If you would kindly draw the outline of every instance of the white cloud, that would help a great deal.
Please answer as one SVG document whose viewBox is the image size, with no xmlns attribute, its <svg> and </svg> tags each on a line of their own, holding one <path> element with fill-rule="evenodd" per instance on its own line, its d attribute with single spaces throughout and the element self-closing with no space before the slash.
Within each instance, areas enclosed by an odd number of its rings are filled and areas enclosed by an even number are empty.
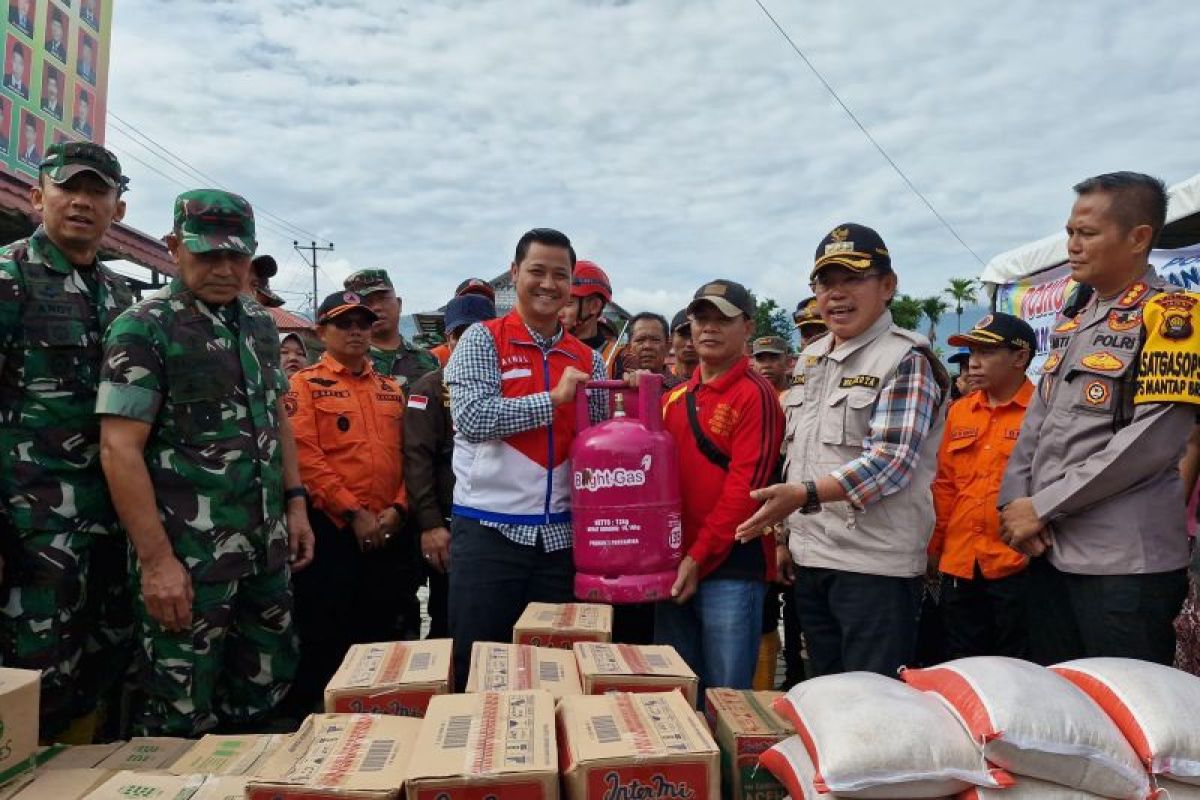
<svg viewBox="0 0 1200 800">
<path fill-rule="evenodd" d="M 411 310 L 438 306 L 467 275 L 490 277 L 505 269 L 518 234 L 535 225 L 558 226 L 612 275 L 622 305 L 671 313 L 707 278 L 732 277 L 789 307 L 803 295 L 813 249 L 829 227 L 850 219 L 876 226 L 892 248 L 905 292 L 936 292 L 950 275 L 974 275 L 980 267 L 897 178 L 750 0 L 461 0 L 301 2 L 297 0 L 144 0 L 116 5 L 109 108 L 257 205 L 337 243 L 323 261 L 322 294 L 354 268 L 389 267 Z M 1200 30 L 1200 5 L 1180 3 L 983 3 L 770 2 L 767 6 L 906 172 L 983 259 L 1058 228 L 1070 201 L 1070 184 L 1089 174 L 1121 168 L 1145 170 L 1176 182 L 1196 172 L 1194 76 L 1200 73 L 1200 52 L 1180 31 Z M 168 229 L 175 185 L 126 158 L 134 183 L 129 220 L 150 233 Z M 279 287 L 305 292 L 312 278 L 290 248 L 293 235 L 264 220 L 263 246 L 284 264 Z M 111 127 L 108 143 L 170 171 Z"/>
</svg>

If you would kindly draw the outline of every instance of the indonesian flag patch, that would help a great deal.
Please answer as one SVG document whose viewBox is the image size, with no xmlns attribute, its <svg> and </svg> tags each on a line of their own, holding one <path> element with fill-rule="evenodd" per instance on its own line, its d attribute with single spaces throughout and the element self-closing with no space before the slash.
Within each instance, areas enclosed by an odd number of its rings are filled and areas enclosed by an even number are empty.
<svg viewBox="0 0 1200 800">
<path fill-rule="evenodd" d="M 414 394 L 409 397 L 407 405 L 408 408 L 424 411 L 427 407 L 428 403 L 428 397 L 423 395 L 418 395 Z"/>
</svg>

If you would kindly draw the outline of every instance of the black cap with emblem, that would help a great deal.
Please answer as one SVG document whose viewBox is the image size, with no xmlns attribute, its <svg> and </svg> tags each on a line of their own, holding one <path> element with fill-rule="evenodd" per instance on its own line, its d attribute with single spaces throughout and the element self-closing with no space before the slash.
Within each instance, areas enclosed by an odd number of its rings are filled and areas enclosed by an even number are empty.
<svg viewBox="0 0 1200 800">
<path fill-rule="evenodd" d="M 880 273 L 892 273 L 890 254 L 880 235 L 872 228 L 856 223 L 845 223 L 836 227 L 826 235 L 816 249 L 814 265 L 810 277 L 815 277 L 820 270 L 830 266 L 838 266 L 857 272 L 865 272 L 873 268 Z"/>
<path fill-rule="evenodd" d="M 1026 350 L 1032 353 L 1037 351 L 1036 336 L 1031 326 L 1020 318 L 1010 314 L 999 312 L 984 315 L 969 331 L 952 335 L 947 339 L 947 343 L 952 347 L 990 346 Z"/>
</svg>

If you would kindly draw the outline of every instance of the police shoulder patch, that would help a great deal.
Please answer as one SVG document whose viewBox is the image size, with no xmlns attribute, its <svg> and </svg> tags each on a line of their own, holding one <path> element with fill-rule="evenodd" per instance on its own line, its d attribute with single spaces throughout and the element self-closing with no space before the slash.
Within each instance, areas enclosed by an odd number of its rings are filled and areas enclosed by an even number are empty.
<svg viewBox="0 0 1200 800">
<path fill-rule="evenodd" d="M 842 388 L 865 387 L 866 388 L 875 389 L 879 387 L 881 383 L 881 378 L 872 375 L 860 374 L 860 375 L 845 377 L 840 380 L 839 387 Z"/>
<path fill-rule="evenodd" d="M 1061 353 L 1057 351 L 1050 353 L 1042 365 L 1041 370 L 1042 374 L 1049 374 L 1054 372 L 1061 362 Z"/>
<path fill-rule="evenodd" d="M 1117 302 L 1116 307 L 1120 309 L 1125 309 L 1133 307 L 1139 303 L 1149 290 L 1148 284 L 1143 281 L 1139 281 L 1131 286 Z"/>
<path fill-rule="evenodd" d="M 1146 303 L 1143 314 L 1145 340 L 1138 364 L 1138 372 L 1134 403 L 1150 403 L 1161 402 L 1200 405 L 1200 349 L 1197 345 L 1196 335 L 1200 325 L 1200 294 L 1177 292 L 1157 295 Z"/>
<path fill-rule="evenodd" d="M 1073 331 L 1079 327 L 1080 323 L 1077 318 L 1069 318 L 1064 321 L 1055 327 L 1055 332 L 1061 333 L 1065 333 Z"/>
<path fill-rule="evenodd" d="M 1083 399 L 1086 404 L 1096 407 L 1105 407 L 1110 399 L 1111 391 L 1107 381 L 1098 379 L 1087 382 L 1084 386 L 1082 392 Z"/>
</svg>

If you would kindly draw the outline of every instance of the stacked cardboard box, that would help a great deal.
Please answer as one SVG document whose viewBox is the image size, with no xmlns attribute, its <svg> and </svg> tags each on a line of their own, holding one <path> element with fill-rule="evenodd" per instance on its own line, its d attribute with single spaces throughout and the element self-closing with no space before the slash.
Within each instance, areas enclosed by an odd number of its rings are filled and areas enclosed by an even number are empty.
<svg viewBox="0 0 1200 800">
<path fill-rule="evenodd" d="M 477 642 L 473 645 L 470 671 L 466 689 L 467 694 L 485 691 L 514 691 L 534 689 L 545 689 L 556 699 L 569 695 L 577 695 L 582 693 L 576 660 L 572 651 L 523 645 Z"/>
<path fill-rule="evenodd" d="M 391 642 L 353 645 L 347 653 L 342 664 L 325 689 L 325 711 L 331 713 L 373 713 L 414 717 L 422 717 L 431 697 L 450 692 L 453 685 L 451 640 L 426 640 L 409 642 Z"/>
<path fill-rule="evenodd" d="M 722 791 L 729 800 L 782 800 L 788 794 L 784 787 L 769 771 L 758 766 L 760 754 L 794 734 L 794 727 L 771 709 L 771 704 L 784 693 L 772 691 L 755 691 L 716 688 L 707 690 L 707 717 L 721 751 Z"/>
<path fill-rule="evenodd" d="M 219 776 L 256 776 L 263 765 L 281 745 L 286 737 L 281 734 L 252 734 L 235 736 L 206 735 L 196 742 L 169 767 L 168 771 L 175 775 L 204 774 Z"/>
<path fill-rule="evenodd" d="M 513 629 L 513 643 L 556 648 L 569 649 L 577 642 L 610 642 L 612 637 L 612 607 L 607 605 L 574 603 L 562 604 L 535 603 L 528 605 Z"/>
<path fill-rule="evenodd" d="M 690 798 L 694 800 L 718 800 L 720 796 L 719 750 L 702 719 L 679 692 L 673 692 L 566 697 L 559 703 L 558 713 L 563 780 L 568 800 L 592 800 L 596 798 Z"/>
<path fill-rule="evenodd" d="M 0 734 L 4 738 L 0 742 L 0 785 L 7 783 L 33 767 L 35 754 L 38 748 L 38 734 L 40 699 L 40 672 L 33 670 L 0 668 Z"/>
<path fill-rule="evenodd" d="M 657 692 L 678 689 L 694 707 L 697 702 L 698 678 L 672 646 L 634 645 L 599 643 L 576 643 L 574 649 L 585 694 L 603 694 L 609 692 Z"/>
<path fill-rule="evenodd" d="M 447 797 L 490 798 L 497 800 L 557 800 L 559 784 L 558 761 L 553 698 L 546 691 L 522 691 L 438 696 L 431 701 L 405 780 L 408 800 L 434 800 Z"/>
<path fill-rule="evenodd" d="M 246 781 L 245 800 L 304 800 L 345 797 L 357 800 L 394 800 L 399 797 L 406 769 L 422 724 L 420 720 L 403 717 L 369 714 L 319 714 L 308 717 L 297 732 L 289 736 L 256 770 L 258 774 Z"/>
</svg>

